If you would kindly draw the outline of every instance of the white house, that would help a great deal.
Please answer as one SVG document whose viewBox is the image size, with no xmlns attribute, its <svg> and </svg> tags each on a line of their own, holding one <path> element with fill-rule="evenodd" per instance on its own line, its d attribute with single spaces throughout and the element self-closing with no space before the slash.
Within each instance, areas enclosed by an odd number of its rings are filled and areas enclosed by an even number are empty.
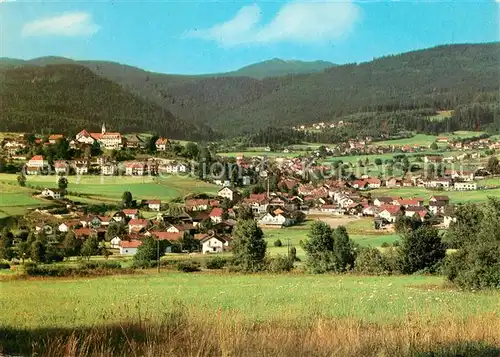
<svg viewBox="0 0 500 357">
<path fill-rule="evenodd" d="M 125 216 L 131 219 L 137 219 L 139 215 L 139 210 L 137 209 L 123 209 L 122 211 Z"/>
<path fill-rule="evenodd" d="M 216 236 L 209 236 L 199 240 L 202 245 L 202 252 L 203 254 L 212 253 L 221 253 L 224 251 L 224 247 L 227 246 L 227 241 L 224 239 L 220 237 Z"/>
<path fill-rule="evenodd" d="M 162 138 L 158 138 L 155 143 L 157 151 L 165 151 L 169 145 L 169 143 L 168 139 L 161 137 Z"/>
<path fill-rule="evenodd" d="M 69 170 L 69 166 L 67 162 L 65 161 L 57 161 L 55 162 L 54 163 L 54 169 L 56 174 L 68 174 Z"/>
<path fill-rule="evenodd" d="M 120 244 L 122 241 L 120 237 L 116 236 L 110 240 L 110 247 L 115 249 L 119 249 L 120 248 Z"/>
<path fill-rule="evenodd" d="M 159 170 L 160 172 L 170 174 L 185 173 L 189 171 L 189 167 L 186 165 L 181 163 L 177 163 L 172 163 L 167 164 L 159 166 Z"/>
<path fill-rule="evenodd" d="M 119 244 L 120 254 L 125 255 L 135 255 L 139 246 L 142 245 L 142 241 L 136 240 L 132 240 L 130 241 L 123 241 L 119 242 Z"/>
<path fill-rule="evenodd" d="M 81 131 L 76 135 L 75 140 L 80 143 L 85 144 L 92 145 L 95 141 L 95 140 L 85 129 Z"/>
<path fill-rule="evenodd" d="M 83 175 L 88 173 L 89 169 L 89 166 L 85 164 L 74 164 L 75 174 L 79 175 Z"/>
<path fill-rule="evenodd" d="M 107 176 L 111 176 L 118 172 L 118 168 L 116 164 L 112 163 L 103 163 L 105 164 L 101 165 L 101 174 Z"/>
<path fill-rule="evenodd" d="M 228 187 L 224 187 L 218 191 L 218 196 L 221 197 L 229 199 L 231 201 L 235 201 L 238 196 L 237 192 L 234 190 Z"/>
<path fill-rule="evenodd" d="M 384 219 L 389 222 L 394 223 L 396 220 L 397 216 L 401 210 L 399 206 L 395 206 L 387 205 L 381 207 L 381 211 L 379 212 L 378 216 Z"/>
<path fill-rule="evenodd" d="M 455 182 L 453 186 L 454 189 L 459 191 L 476 190 L 477 188 L 477 183 L 475 182 Z"/>
<path fill-rule="evenodd" d="M 46 188 L 42 191 L 41 195 L 44 197 L 50 197 L 54 199 L 59 199 L 62 197 L 64 197 L 64 190 L 62 189 L 52 189 Z"/>
<path fill-rule="evenodd" d="M 424 183 L 425 187 L 436 188 L 443 188 L 447 189 L 450 188 L 451 181 L 450 179 L 440 178 L 436 178 L 438 179 L 434 179 L 427 181 Z"/>
<path fill-rule="evenodd" d="M 279 214 L 267 213 L 258 220 L 258 225 L 263 226 L 280 227 L 289 226 L 293 224 L 293 221 L 288 217 L 282 214 Z"/>
<path fill-rule="evenodd" d="M 36 167 L 40 168 L 47 167 L 49 164 L 47 160 L 45 160 L 44 156 L 40 155 L 35 155 L 27 162 L 27 166 L 32 167 Z"/>
<path fill-rule="evenodd" d="M 130 163 L 125 166 L 125 174 L 131 176 L 142 176 L 146 174 L 147 172 L 147 167 L 148 166 L 143 163 L 135 162 L 131 163 Z"/>
<path fill-rule="evenodd" d="M 147 204 L 149 209 L 153 211 L 160 211 L 161 207 L 161 201 L 159 200 L 150 200 L 146 201 L 146 205 Z"/>
<path fill-rule="evenodd" d="M 130 233 L 135 232 L 139 232 L 144 229 L 146 229 L 149 225 L 149 221 L 145 219 L 131 219 L 128 224 L 129 232 Z"/>
</svg>

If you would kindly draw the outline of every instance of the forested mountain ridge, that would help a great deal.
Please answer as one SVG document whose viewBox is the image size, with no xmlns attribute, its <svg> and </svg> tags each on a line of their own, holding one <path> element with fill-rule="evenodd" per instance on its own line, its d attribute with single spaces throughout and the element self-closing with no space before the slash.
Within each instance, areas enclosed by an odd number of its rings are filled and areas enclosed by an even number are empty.
<svg viewBox="0 0 500 357">
<path fill-rule="evenodd" d="M 369 113 L 374 120 L 387 114 L 399 111 L 450 109 L 474 103 L 497 103 L 499 99 L 498 89 L 500 81 L 500 43 L 447 45 L 380 58 L 369 62 L 331 67 L 321 72 L 260 79 L 245 77 L 220 75 L 212 76 L 194 76 L 168 75 L 149 72 L 134 67 L 101 61 L 78 61 L 95 73 L 152 102 L 171 112 L 182 121 L 198 126 L 206 125 L 225 135 L 234 135 L 251 132 L 271 126 L 286 127 L 323 121 L 334 121 L 347 115 L 359 113 Z M 31 64 L 46 63 L 47 59 L 36 59 Z"/>
<path fill-rule="evenodd" d="M 401 110 L 429 108 L 434 109 L 452 109 L 459 105 L 480 101 L 498 101 L 500 43 L 493 44 L 440 46 L 434 48 L 381 58 L 370 62 L 337 66 L 320 73 L 268 78 L 262 80 L 240 77 L 220 78 L 175 79 L 153 76 L 142 82 L 129 83 L 124 77 L 121 81 L 131 90 L 146 96 L 172 111 L 176 116 L 191 122 L 203 121 L 215 129 L 227 134 L 238 134 L 246 131 L 250 132 L 273 125 L 278 126 L 289 126 L 325 121 L 334 121 L 341 116 L 361 112 L 389 112 Z"/>
<path fill-rule="evenodd" d="M 327 61 L 311 61 L 289 60 L 285 60 L 277 58 L 249 65 L 233 72 L 229 72 L 224 75 L 229 76 L 245 76 L 258 79 L 262 79 L 268 77 L 274 77 L 298 74 L 303 74 L 321 72 L 336 65 Z"/>
<path fill-rule="evenodd" d="M 142 132 L 153 131 L 174 138 L 189 138 L 198 139 L 208 135 L 193 125 L 177 119 L 166 109 L 126 91 L 119 85 L 97 75 L 81 65 L 61 64 L 42 66 L 21 66 L 0 69 L 0 131 L 62 132 L 68 134 L 74 134 L 84 128 L 98 131 L 102 122 L 106 122 L 111 130 L 124 132 Z"/>
</svg>

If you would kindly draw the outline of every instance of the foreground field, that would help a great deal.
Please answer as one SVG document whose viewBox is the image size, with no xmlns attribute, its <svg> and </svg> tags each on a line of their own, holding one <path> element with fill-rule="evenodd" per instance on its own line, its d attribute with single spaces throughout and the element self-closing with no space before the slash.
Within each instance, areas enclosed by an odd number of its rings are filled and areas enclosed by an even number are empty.
<svg viewBox="0 0 500 357">
<path fill-rule="evenodd" d="M 118 355 L 185 356 L 407 356 L 426 351 L 471 352 L 463 356 L 496 356 L 500 348 L 500 294 L 493 292 L 461 292 L 445 286 L 441 278 L 416 276 L 406 277 L 317 276 L 297 275 L 255 275 L 163 273 L 159 275 L 152 274 L 68 280 L 56 279 L 0 282 L 0 307 L 2 318 L 0 326 L 0 350 L 50 356 Z"/>
<path fill-rule="evenodd" d="M 342 318 L 354 318 L 365 322 L 388 323 L 400 321 L 414 313 L 432 319 L 438 319 L 451 313 L 459 319 L 481 314 L 500 312 L 500 294 L 492 292 L 470 293 L 441 287 L 444 279 L 437 277 L 412 276 L 408 277 L 387 277 L 280 275 L 255 275 L 163 273 L 159 275 L 154 274 L 104 277 L 95 279 L 7 281 L 0 282 L 0 302 L 3 326 L 30 328 L 44 328 L 62 326 L 71 327 L 146 317 L 153 318 L 159 312 L 165 312 L 180 304 L 202 312 L 236 312 L 250 322 L 286 319 L 298 319 L 306 323 L 309 317 Z M 44 297 L 45 303 L 40 307 L 40 296 Z"/>
</svg>

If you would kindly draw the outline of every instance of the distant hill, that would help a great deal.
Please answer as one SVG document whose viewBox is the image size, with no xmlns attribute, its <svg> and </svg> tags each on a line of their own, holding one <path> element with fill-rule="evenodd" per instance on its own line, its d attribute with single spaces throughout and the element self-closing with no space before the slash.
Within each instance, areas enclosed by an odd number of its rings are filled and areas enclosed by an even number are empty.
<svg viewBox="0 0 500 357">
<path fill-rule="evenodd" d="M 85 66 L 101 77 L 118 84 L 128 91 L 162 107 L 184 122 L 198 126 L 206 125 L 222 134 L 231 135 L 255 131 L 272 125 L 286 127 L 323 121 L 333 121 L 347 115 L 359 113 L 382 113 L 418 109 L 453 109 L 460 105 L 478 102 L 498 102 L 500 43 L 448 45 L 383 57 L 366 63 L 332 66 L 319 72 L 270 77 L 259 79 L 248 76 L 223 74 L 200 76 L 169 75 L 149 72 L 133 67 L 110 62 L 92 61 L 79 61 L 78 64 Z M 282 60 L 273 60 L 240 69 L 239 73 L 263 74 L 263 66 L 269 74 L 273 67 L 281 68 Z"/>
<path fill-rule="evenodd" d="M 271 125 L 288 127 L 300 124 L 308 124 L 321 121 L 334 121 L 342 116 L 363 112 L 388 112 L 412 109 L 452 109 L 459 105 L 480 101 L 498 101 L 500 43 L 459 45 L 442 46 L 380 58 L 366 63 L 342 65 L 330 68 L 322 72 L 280 77 L 270 77 L 260 80 L 247 77 L 223 77 L 172 76 L 147 72 L 125 66 L 103 65 L 91 65 L 94 72 L 120 84 L 129 90 L 151 100 L 168 109 L 178 117 L 191 123 L 203 123 L 224 134 L 232 135 L 244 132 L 251 132 Z"/>
<path fill-rule="evenodd" d="M 253 64 L 242 68 L 236 71 L 227 73 L 224 75 L 231 76 L 246 76 L 254 78 L 261 79 L 268 77 L 275 77 L 296 74 L 300 74 L 320 72 L 335 66 L 333 63 L 325 61 L 313 61 L 311 62 L 295 60 L 285 60 L 277 58 Z"/>
<path fill-rule="evenodd" d="M 328 68 L 335 66 L 335 64 L 325 61 L 315 61 L 285 60 L 277 58 L 249 65 L 235 71 L 211 74 L 191 75 L 162 74 L 166 76 L 179 77 L 188 78 L 186 77 L 199 78 L 215 77 L 244 76 L 259 79 L 267 77 L 271 77 L 320 72 Z M 113 62 L 99 61 L 84 61 L 86 60 L 76 61 L 65 57 L 50 56 L 46 57 L 41 57 L 28 60 L 24 60 L 8 58 L 0 58 L 0 68 L 23 65 L 31 65 L 40 66 L 60 64 L 83 64 L 91 68 L 95 68 L 98 66 L 117 67 L 122 67 L 142 72 L 146 72 L 138 68 Z"/>
<path fill-rule="evenodd" d="M 87 68 L 80 65 L 70 64 L 47 65 L 42 67 L 30 64 L 0 69 L 0 131 L 16 131 L 59 132 L 74 134 L 84 128 L 91 130 L 98 130 L 102 122 L 107 122 L 109 129 L 124 132 L 157 132 L 173 138 L 201 138 L 212 132 L 203 132 L 194 125 L 177 119 L 172 113 L 156 104 L 148 101 L 124 90 L 121 86 L 95 74 Z"/>
</svg>

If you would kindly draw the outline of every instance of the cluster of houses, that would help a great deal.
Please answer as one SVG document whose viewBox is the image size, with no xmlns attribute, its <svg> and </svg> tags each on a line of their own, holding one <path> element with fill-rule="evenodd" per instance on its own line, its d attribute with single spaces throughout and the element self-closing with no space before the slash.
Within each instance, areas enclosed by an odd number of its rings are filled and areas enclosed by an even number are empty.
<svg viewBox="0 0 500 357">
<path fill-rule="evenodd" d="M 111 150 L 119 150 L 125 148 L 130 148 L 134 149 L 146 147 L 146 142 L 136 135 L 125 136 L 118 132 L 108 132 L 104 123 L 103 122 L 101 133 L 90 133 L 84 129 L 77 134 L 69 143 L 70 147 L 75 148 L 82 144 L 87 145 L 92 145 L 97 142 L 101 148 Z M 166 151 L 170 145 L 170 143 L 168 139 L 161 137 L 156 140 L 155 144 L 158 151 Z M 61 140 L 63 137 L 61 134 Z"/>
<path fill-rule="evenodd" d="M 108 132 L 104 123 L 100 133 L 90 132 L 85 129 L 81 130 L 74 138 L 68 138 L 61 134 L 51 134 L 44 143 L 40 138 L 34 138 L 35 144 L 52 145 L 56 144 L 61 140 L 68 140 L 69 147 L 74 149 L 83 147 L 89 145 L 99 144 L 100 148 L 110 150 L 120 150 L 125 148 L 134 149 L 145 149 L 148 143 L 138 135 L 124 135 L 119 132 Z M 12 157 L 16 157 L 22 149 L 28 148 L 29 144 L 27 138 L 23 133 L 15 137 L 5 138 L 2 143 L 2 148 Z M 170 142 L 167 138 L 161 137 L 156 140 L 155 144 L 157 151 L 166 151 L 170 146 Z"/>
<path fill-rule="evenodd" d="M 112 248 L 119 249 L 120 254 L 135 254 L 144 239 L 150 237 L 178 244 L 187 233 L 199 241 L 202 253 L 219 253 L 231 248 L 233 230 L 237 224 L 237 213 L 244 208 L 252 212 L 259 226 L 263 228 L 282 228 L 296 224 L 300 216 L 307 214 L 321 216 L 373 216 L 376 228 L 385 227 L 394 223 L 399 215 L 417 218 L 423 221 L 431 218 L 438 223 L 448 224 L 454 219 L 446 212 L 449 205 L 449 197 L 442 195 L 432 195 L 425 205 L 424 198 L 418 197 L 405 198 L 401 197 L 373 197 L 365 195 L 358 185 L 335 180 L 325 182 L 320 185 L 304 184 L 294 178 L 283 178 L 277 183 L 280 191 L 250 194 L 245 196 L 232 187 L 222 187 L 214 198 L 190 198 L 185 200 L 183 210 L 174 216 L 161 213 L 163 204 L 158 200 L 146 200 L 138 203 L 138 208 L 128 208 L 106 215 L 95 215 L 87 216 L 80 212 L 76 216 L 58 223 L 57 230 L 62 233 L 72 230 L 77 238 L 82 239 L 95 235 L 110 242 Z M 123 232 L 112 237 L 107 236 L 109 225 L 115 222 L 124 226 Z M 61 198 L 62 190 L 54 189 L 46 189 L 41 194 L 47 197 Z M 144 219 L 141 210 L 157 213 L 155 218 Z M 44 229 L 43 224 L 38 226 L 37 230 Z"/>
<path fill-rule="evenodd" d="M 47 172 L 52 172 L 58 175 L 68 175 L 73 173 L 77 175 L 96 174 L 107 176 L 119 175 L 136 176 L 163 174 L 177 174 L 188 173 L 191 168 L 188 164 L 175 160 L 160 158 L 149 158 L 141 161 L 137 160 L 118 162 L 106 156 L 94 158 L 78 158 L 71 160 L 57 160 L 51 166 L 47 159 L 42 155 L 36 155 L 27 161 L 24 168 L 24 172 L 28 175 L 38 175 Z"/>
<path fill-rule="evenodd" d="M 92 236 L 109 240 L 111 249 L 118 249 L 120 254 L 131 255 L 136 253 L 143 240 L 149 237 L 170 242 L 166 251 L 171 252 L 172 245 L 181 242 L 186 233 L 192 236 L 200 242 L 201 252 L 206 253 L 220 253 L 230 248 L 232 230 L 236 224 L 234 213 L 231 209 L 226 213 L 219 206 L 220 200 L 213 200 L 206 206 L 209 210 L 197 211 L 194 204 L 189 210 L 186 203 L 186 210 L 181 214 L 173 216 L 158 213 L 156 217 L 151 219 L 143 218 L 141 210 L 154 211 L 160 211 L 161 204 L 160 200 L 148 200 L 143 203 L 142 208 L 128 208 L 113 212 L 108 215 L 86 215 L 81 212 L 72 212 L 71 218 L 57 220 L 57 224 L 48 225 L 47 219 L 39 220 L 39 224 L 35 224 L 35 230 L 39 232 L 43 230 L 46 233 L 55 230 L 62 234 L 72 231 L 76 238 L 84 240 Z M 112 234 L 108 227 L 113 224 L 123 225 L 120 233 Z M 204 221 L 211 221 L 211 228 L 200 230 L 200 224 Z"/>
</svg>

